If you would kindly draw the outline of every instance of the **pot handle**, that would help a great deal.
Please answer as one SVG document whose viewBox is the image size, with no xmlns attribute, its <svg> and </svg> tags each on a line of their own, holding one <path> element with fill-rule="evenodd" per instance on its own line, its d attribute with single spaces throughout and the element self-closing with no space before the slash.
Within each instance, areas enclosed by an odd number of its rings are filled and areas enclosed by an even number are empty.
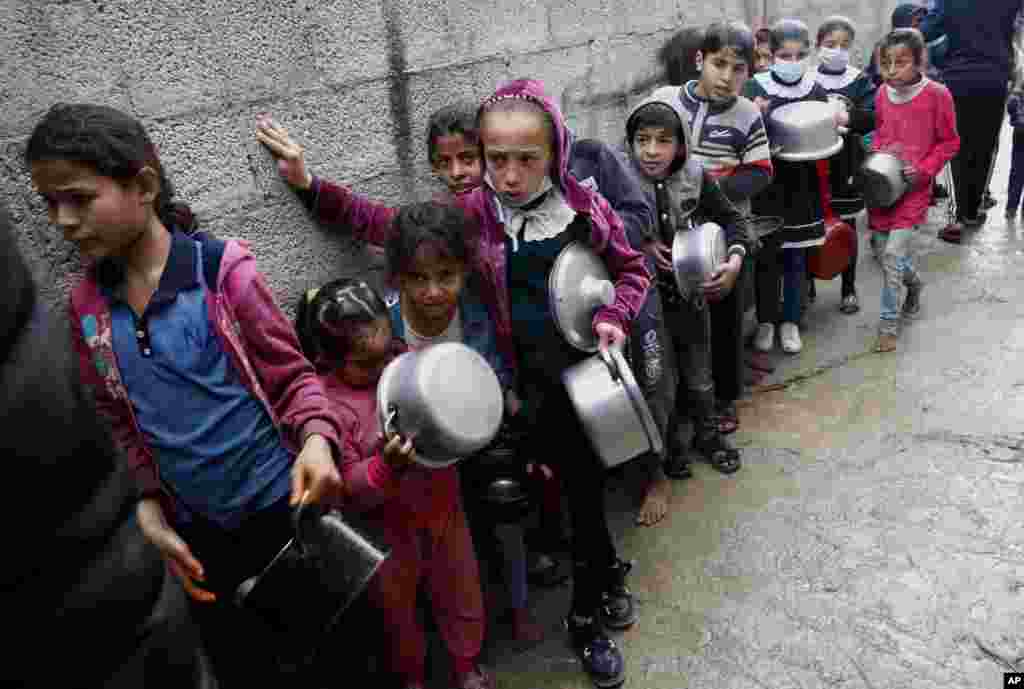
<svg viewBox="0 0 1024 689">
<path fill-rule="evenodd" d="M 606 365 L 613 380 L 616 382 L 620 381 L 621 377 L 617 361 L 613 358 L 608 349 L 599 349 L 599 354 L 602 360 Z"/>
<path fill-rule="evenodd" d="M 292 515 L 293 529 L 295 533 L 293 542 L 297 547 L 302 555 L 305 556 L 305 545 L 303 541 L 301 529 L 302 521 L 305 511 L 309 505 L 309 499 L 310 491 L 307 489 L 302 496 Z"/>
<path fill-rule="evenodd" d="M 849 127 L 840 126 L 836 128 L 838 133 L 839 134 L 843 136 L 847 135 L 850 131 Z"/>
<path fill-rule="evenodd" d="M 397 407 L 392 405 L 389 409 L 384 424 L 384 433 L 386 438 L 395 435 L 397 432 L 394 427 L 394 423 L 398 413 Z"/>
</svg>

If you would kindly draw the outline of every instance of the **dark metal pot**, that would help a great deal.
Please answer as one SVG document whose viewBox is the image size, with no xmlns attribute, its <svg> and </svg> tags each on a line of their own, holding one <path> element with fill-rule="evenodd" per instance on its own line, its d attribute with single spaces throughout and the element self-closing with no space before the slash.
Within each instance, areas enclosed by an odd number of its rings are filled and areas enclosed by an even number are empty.
<svg viewBox="0 0 1024 689">
<path fill-rule="evenodd" d="M 891 207 L 901 199 L 908 190 L 909 186 L 903 174 L 904 162 L 894 154 L 880 151 L 876 151 L 869 154 L 866 158 L 859 173 L 861 188 L 867 207 L 884 208 Z"/>
</svg>

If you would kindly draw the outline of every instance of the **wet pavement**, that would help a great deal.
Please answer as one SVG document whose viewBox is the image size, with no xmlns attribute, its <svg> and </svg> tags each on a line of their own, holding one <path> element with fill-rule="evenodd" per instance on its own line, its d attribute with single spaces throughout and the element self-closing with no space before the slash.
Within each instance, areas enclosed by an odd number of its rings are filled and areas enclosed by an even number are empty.
<svg viewBox="0 0 1024 689">
<path fill-rule="evenodd" d="M 921 241 L 922 313 L 905 327 L 898 353 L 871 353 L 879 309 L 880 272 L 862 236 L 858 285 L 863 309 L 854 317 L 839 314 L 839 280 L 818 284 L 818 296 L 807 317 L 801 356 L 776 355 L 777 371 L 741 405 L 741 431 L 734 437 L 745 449 L 743 470 L 729 478 L 698 464 L 695 479 L 674 483 L 673 511 L 662 525 L 643 529 L 632 524 L 640 494 L 634 471 L 612 481 L 611 514 L 622 555 L 637 561 L 629 582 L 639 601 L 641 623 L 616 637 L 628 661 L 627 689 L 805 689 L 835 687 L 854 689 L 1002 688 L 1003 672 L 1024 668 L 1024 491 L 1024 327 L 1021 282 L 1024 277 L 1024 228 L 1005 221 L 1001 204 L 989 211 L 990 221 L 962 246 L 947 245 L 934 237 L 945 221 L 945 205 L 937 207 Z M 567 589 L 532 592 L 534 611 L 548 630 L 549 640 L 535 649 L 516 653 L 498 637 L 487 653 L 504 689 L 581 689 L 590 687 L 558 626 L 568 604 Z M 1004 133 L 991 191 L 1004 199 L 1009 156 L 1009 130 Z"/>
</svg>

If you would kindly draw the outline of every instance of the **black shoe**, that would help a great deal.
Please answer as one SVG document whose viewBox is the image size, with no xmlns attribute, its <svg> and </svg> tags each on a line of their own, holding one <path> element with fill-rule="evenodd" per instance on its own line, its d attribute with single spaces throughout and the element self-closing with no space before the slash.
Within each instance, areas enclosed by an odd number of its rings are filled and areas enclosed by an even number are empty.
<svg viewBox="0 0 1024 689">
<path fill-rule="evenodd" d="M 986 194 L 983 198 L 980 204 L 980 208 L 984 210 L 988 210 L 996 206 L 998 202 L 990 195 Z"/>
<path fill-rule="evenodd" d="M 622 654 L 613 641 L 607 637 L 594 617 L 580 617 L 570 614 L 566 621 L 566 626 L 570 636 L 571 644 L 594 685 L 600 689 L 613 689 L 622 685 L 625 680 L 625 666 Z"/>
<path fill-rule="evenodd" d="M 945 199 L 949 198 L 949 193 L 946 187 L 942 184 L 936 183 L 934 187 L 933 196 L 936 199 Z"/>
<path fill-rule="evenodd" d="M 607 581 L 602 592 L 602 602 L 599 612 L 601 623 L 608 629 L 618 630 L 629 629 L 638 619 L 634 598 L 625 583 L 625 578 L 633 567 L 632 563 L 619 560 L 607 570 Z"/>
<path fill-rule="evenodd" d="M 726 436 L 721 435 L 714 426 L 707 426 L 695 435 L 693 448 L 698 452 L 718 471 L 723 474 L 733 474 L 741 468 L 740 451 L 731 444 Z"/>
<path fill-rule="evenodd" d="M 689 459 L 685 450 L 679 450 L 671 454 L 665 460 L 663 464 L 663 469 L 667 477 L 676 480 L 685 480 L 693 477 L 693 474 Z"/>
<path fill-rule="evenodd" d="M 979 211 L 978 215 L 973 218 L 965 218 L 961 220 L 961 224 L 968 229 L 977 229 L 983 226 L 987 219 L 987 214 L 983 212 Z"/>
</svg>

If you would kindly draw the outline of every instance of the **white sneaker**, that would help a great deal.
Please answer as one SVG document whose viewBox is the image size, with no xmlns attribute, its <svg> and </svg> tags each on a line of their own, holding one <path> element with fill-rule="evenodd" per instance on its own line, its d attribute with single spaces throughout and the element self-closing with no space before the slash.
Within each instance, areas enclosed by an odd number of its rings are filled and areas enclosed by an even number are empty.
<svg viewBox="0 0 1024 689">
<path fill-rule="evenodd" d="M 760 323 L 757 330 L 754 341 L 754 346 L 758 351 L 765 352 L 771 352 L 774 346 L 775 332 L 775 326 L 771 323 Z"/>
<path fill-rule="evenodd" d="M 799 353 L 802 349 L 802 342 L 797 324 L 787 322 L 780 325 L 780 341 L 784 352 L 791 354 Z"/>
</svg>

